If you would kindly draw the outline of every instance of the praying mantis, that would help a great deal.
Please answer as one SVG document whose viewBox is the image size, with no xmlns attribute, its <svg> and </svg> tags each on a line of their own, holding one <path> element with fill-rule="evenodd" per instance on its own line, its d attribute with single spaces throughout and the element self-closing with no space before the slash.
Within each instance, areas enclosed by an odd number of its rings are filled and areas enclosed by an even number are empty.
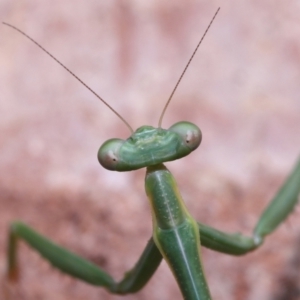
<svg viewBox="0 0 300 300">
<path fill-rule="evenodd" d="M 141 257 L 133 269 L 127 273 L 122 281 L 117 284 L 106 272 L 82 258 L 54 244 L 23 223 L 17 222 L 12 224 L 9 239 L 9 255 L 8 278 L 13 281 L 18 278 L 18 265 L 16 260 L 17 244 L 18 239 L 22 239 L 39 252 L 55 266 L 65 272 L 91 284 L 104 287 L 113 293 L 122 294 L 136 292 L 144 286 L 153 274 L 163 258 L 167 261 L 178 282 L 184 298 L 188 300 L 201 299 L 211 299 L 200 257 L 200 244 L 211 249 L 228 254 L 239 255 L 252 251 L 261 245 L 265 236 L 273 231 L 288 215 L 296 205 L 300 187 L 300 162 L 298 161 L 294 170 L 270 204 L 263 213 L 254 231 L 253 237 L 246 237 L 236 234 L 227 234 L 195 221 L 187 210 L 182 200 L 173 177 L 163 164 L 166 161 L 175 160 L 187 155 L 198 147 L 201 141 L 201 133 L 198 127 L 188 122 L 177 123 L 166 130 L 161 128 L 162 117 L 165 111 L 164 109 L 157 129 L 149 126 L 143 126 L 136 130 L 126 142 L 115 139 L 106 142 L 101 146 L 98 156 L 100 163 L 109 170 L 128 171 L 146 167 L 146 192 L 149 198 L 153 219 L 153 236 L 149 241 Z M 126 148 L 127 141 L 131 150 L 125 150 L 120 155 L 119 151 Z M 131 152 L 134 144 L 139 148 L 139 152 Z M 123 156 L 134 157 L 134 161 L 123 159 Z"/>
</svg>

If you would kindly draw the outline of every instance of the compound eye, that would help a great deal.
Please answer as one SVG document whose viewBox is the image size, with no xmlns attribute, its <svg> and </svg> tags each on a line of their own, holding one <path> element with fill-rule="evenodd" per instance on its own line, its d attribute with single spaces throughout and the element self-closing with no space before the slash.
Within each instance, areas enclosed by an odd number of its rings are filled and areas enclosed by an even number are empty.
<svg viewBox="0 0 300 300">
<path fill-rule="evenodd" d="M 119 150 L 122 145 L 123 145 L 124 141 L 125 140 L 117 139 L 111 139 L 107 141 L 100 147 L 100 148 L 98 152 L 98 160 L 101 165 L 105 168 L 109 170 L 116 170 L 117 166 L 119 162 Z"/>
<path fill-rule="evenodd" d="M 192 151 L 196 149 L 200 144 L 202 139 L 202 134 L 200 130 L 197 126 L 192 123 L 184 121 L 175 124 L 169 128 L 169 130 L 176 133 L 180 136 L 187 147 Z"/>
</svg>

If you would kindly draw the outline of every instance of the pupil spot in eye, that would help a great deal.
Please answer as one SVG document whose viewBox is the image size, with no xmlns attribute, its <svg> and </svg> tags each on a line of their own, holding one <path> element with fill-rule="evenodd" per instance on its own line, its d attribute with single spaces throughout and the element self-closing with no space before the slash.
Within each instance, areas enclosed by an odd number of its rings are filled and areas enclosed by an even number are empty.
<svg viewBox="0 0 300 300">
<path fill-rule="evenodd" d="M 112 162 L 117 162 L 118 160 L 115 154 L 111 149 L 108 153 L 108 155 Z"/>
<path fill-rule="evenodd" d="M 190 143 L 191 140 L 193 136 L 193 132 L 189 130 L 188 129 L 186 136 L 186 143 Z"/>
</svg>

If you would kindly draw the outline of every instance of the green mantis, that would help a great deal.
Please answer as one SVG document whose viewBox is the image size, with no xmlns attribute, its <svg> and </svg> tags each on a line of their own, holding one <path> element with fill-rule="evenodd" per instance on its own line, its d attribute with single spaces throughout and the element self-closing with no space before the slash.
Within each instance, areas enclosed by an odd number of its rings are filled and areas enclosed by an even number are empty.
<svg viewBox="0 0 300 300">
<path fill-rule="evenodd" d="M 112 277 L 101 269 L 87 261 L 54 244 L 23 223 L 17 222 L 12 224 L 9 237 L 9 251 L 8 276 L 10 280 L 14 280 L 18 277 L 17 250 L 17 239 L 23 239 L 56 267 L 69 274 L 91 284 L 104 287 L 113 293 L 122 294 L 136 292 L 144 286 L 153 274 L 163 258 L 167 261 L 178 282 L 184 298 L 190 300 L 211 298 L 201 262 L 199 244 L 220 252 L 239 255 L 249 252 L 261 245 L 265 236 L 273 231 L 290 213 L 297 202 L 300 184 L 300 162 L 298 162 L 294 170 L 277 195 L 266 209 L 255 228 L 253 237 L 246 237 L 236 234 L 226 234 L 197 222 L 191 217 L 182 200 L 174 179 L 162 163 L 186 156 L 198 147 L 201 141 L 201 133 L 197 126 L 187 122 L 180 122 L 172 126 L 167 130 L 145 126 L 139 128 L 125 142 L 115 138 L 103 144 L 99 151 L 98 157 L 101 164 L 109 170 L 126 171 L 146 167 L 146 192 L 148 196 L 152 212 L 153 222 L 153 234 L 139 260 L 132 270 L 128 272 L 120 282 L 115 282 Z"/>
</svg>

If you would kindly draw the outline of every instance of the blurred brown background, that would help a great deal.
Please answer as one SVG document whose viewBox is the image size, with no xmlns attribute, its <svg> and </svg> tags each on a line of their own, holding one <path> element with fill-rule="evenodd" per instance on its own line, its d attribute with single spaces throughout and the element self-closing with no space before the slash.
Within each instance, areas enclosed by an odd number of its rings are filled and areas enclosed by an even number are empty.
<svg viewBox="0 0 300 300">
<path fill-rule="evenodd" d="M 163 126 L 168 127 L 180 120 L 189 120 L 199 125 L 203 132 L 203 142 L 199 149 L 188 157 L 167 165 L 175 176 L 188 207 L 197 219 L 223 230 L 250 234 L 259 215 L 291 169 L 300 151 L 300 1 L 294 1 L 81 1 L 66 1 L 2 0 L 0 4 L 0 19 L 15 25 L 29 34 L 64 63 L 122 114 L 134 128 L 147 124 L 156 126 L 163 106 L 196 45 L 218 6 L 221 10 L 178 89 L 163 121 Z M 128 138 L 128 129 L 104 105 L 37 47 L 9 27 L 0 26 L 0 268 L 2 275 L 5 268 L 6 233 L 10 222 L 16 219 L 23 220 L 54 240 L 99 264 L 117 278 L 134 265 L 151 233 L 151 217 L 143 186 L 144 170 L 126 173 L 108 172 L 98 164 L 96 154 L 100 145 L 107 139 L 113 137 Z M 299 299 L 300 245 L 299 214 L 295 213 L 275 232 L 257 252 L 238 258 L 203 249 L 203 259 L 213 299 L 273 299 Z M 54 270 L 23 243 L 19 254 L 23 274 L 14 299 L 133 299 L 182 299 L 172 275 L 164 262 L 146 287 L 137 294 L 120 297 L 65 276 Z"/>
</svg>

